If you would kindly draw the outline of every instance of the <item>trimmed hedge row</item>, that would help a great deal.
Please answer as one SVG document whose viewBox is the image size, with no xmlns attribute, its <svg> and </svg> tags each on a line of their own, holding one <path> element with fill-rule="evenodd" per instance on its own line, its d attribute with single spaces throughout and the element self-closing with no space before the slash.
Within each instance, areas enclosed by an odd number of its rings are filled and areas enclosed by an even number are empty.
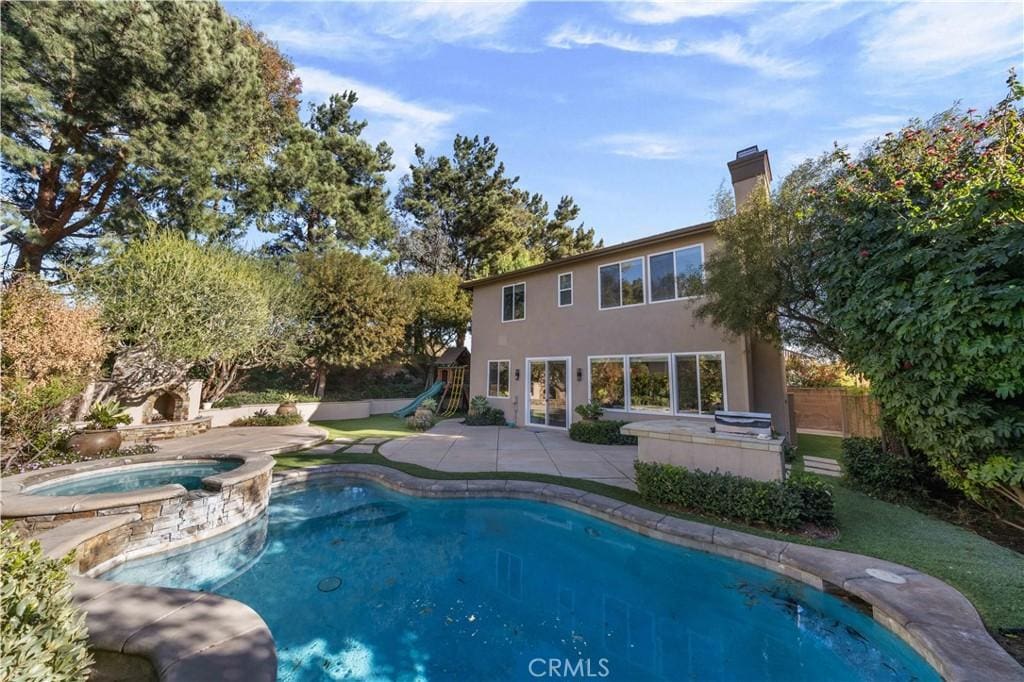
<svg viewBox="0 0 1024 682">
<path fill-rule="evenodd" d="M 578 421 L 571 424 L 569 431 L 569 436 L 572 440 L 586 443 L 608 445 L 637 445 L 637 437 L 621 434 L 620 428 L 629 422 L 624 421 L 612 420 L 601 421 L 596 419 L 595 421 Z"/>
<path fill-rule="evenodd" d="M 251 416 L 234 420 L 230 425 L 233 426 L 288 426 L 302 424 L 304 421 L 301 415 L 295 414 L 284 415 L 274 414 L 258 413 Z"/>
<path fill-rule="evenodd" d="M 827 529 L 835 526 L 834 506 L 830 489 L 821 481 L 809 475 L 793 474 L 784 481 L 759 481 L 726 473 L 694 471 L 668 464 L 636 461 L 635 466 L 637 488 L 642 497 L 650 503 L 674 506 L 697 513 L 782 530 L 794 530 L 808 523 Z"/>
</svg>

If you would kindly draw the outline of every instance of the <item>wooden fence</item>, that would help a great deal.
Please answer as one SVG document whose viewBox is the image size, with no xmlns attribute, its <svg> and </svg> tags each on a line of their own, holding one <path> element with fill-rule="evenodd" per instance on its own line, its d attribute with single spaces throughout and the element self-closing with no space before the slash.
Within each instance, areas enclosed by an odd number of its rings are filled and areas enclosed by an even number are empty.
<svg viewBox="0 0 1024 682">
<path fill-rule="evenodd" d="M 869 394 L 859 391 L 840 388 L 803 388 L 789 387 L 788 392 L 793 422 L 791 429 L 807 432 L 820 432 L 848 437 L 853 436 L 880 437 L 880 413 L 878 404 Z"/>
</svg>

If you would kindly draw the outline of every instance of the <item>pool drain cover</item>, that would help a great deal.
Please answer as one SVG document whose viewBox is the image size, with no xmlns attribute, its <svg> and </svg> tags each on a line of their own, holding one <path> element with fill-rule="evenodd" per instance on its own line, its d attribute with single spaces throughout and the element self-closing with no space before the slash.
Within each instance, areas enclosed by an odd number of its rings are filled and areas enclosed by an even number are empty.
<svg viewBox="0 0 1024 682">
<path fill-rule="evenodd" d="M 334 591 L 340 587 L 342 583 L 341 578 L 332 576 L 320 580 L 317 586 L 318 590 L 322 592 L 330 592 Z"/>
</svg>

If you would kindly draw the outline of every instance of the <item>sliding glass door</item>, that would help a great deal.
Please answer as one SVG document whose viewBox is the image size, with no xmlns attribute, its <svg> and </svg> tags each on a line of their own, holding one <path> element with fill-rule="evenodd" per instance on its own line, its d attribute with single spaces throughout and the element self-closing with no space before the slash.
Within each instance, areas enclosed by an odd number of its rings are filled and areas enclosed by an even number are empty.
<svg viewBox="0 0 1024 682">
<path fill-rule="evenodd" d="M 528 395 L 529 409 L 529 423 L 535 425 L 565 428 L 568 420 L 568 358 L 540 359 L 527 361 L 527 373 L 529 377 Z"/>
</svg>

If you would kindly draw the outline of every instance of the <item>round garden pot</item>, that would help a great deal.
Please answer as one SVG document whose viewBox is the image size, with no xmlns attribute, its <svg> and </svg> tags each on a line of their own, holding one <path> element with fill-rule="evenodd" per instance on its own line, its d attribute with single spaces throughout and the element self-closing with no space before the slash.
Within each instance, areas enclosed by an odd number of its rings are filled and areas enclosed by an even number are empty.
<svg viewBox="0 0 1024 682">
<path fill-rule="evenodd" d="M 298 415 L 299 413 L 297 407 L 294 403 L 282 403 L 277 407 L 276 412 L 277 415 Z"/>
<path fill-rule="evenodd" d="M 86 430 L 75 434 L 69 440 L 69 445 L 80 457 L 88 459 L 96 457 L 103 453 L 118 450 L 122 442 L 122 435 L 115 429 L 107 430 Z"/>
</svg>

